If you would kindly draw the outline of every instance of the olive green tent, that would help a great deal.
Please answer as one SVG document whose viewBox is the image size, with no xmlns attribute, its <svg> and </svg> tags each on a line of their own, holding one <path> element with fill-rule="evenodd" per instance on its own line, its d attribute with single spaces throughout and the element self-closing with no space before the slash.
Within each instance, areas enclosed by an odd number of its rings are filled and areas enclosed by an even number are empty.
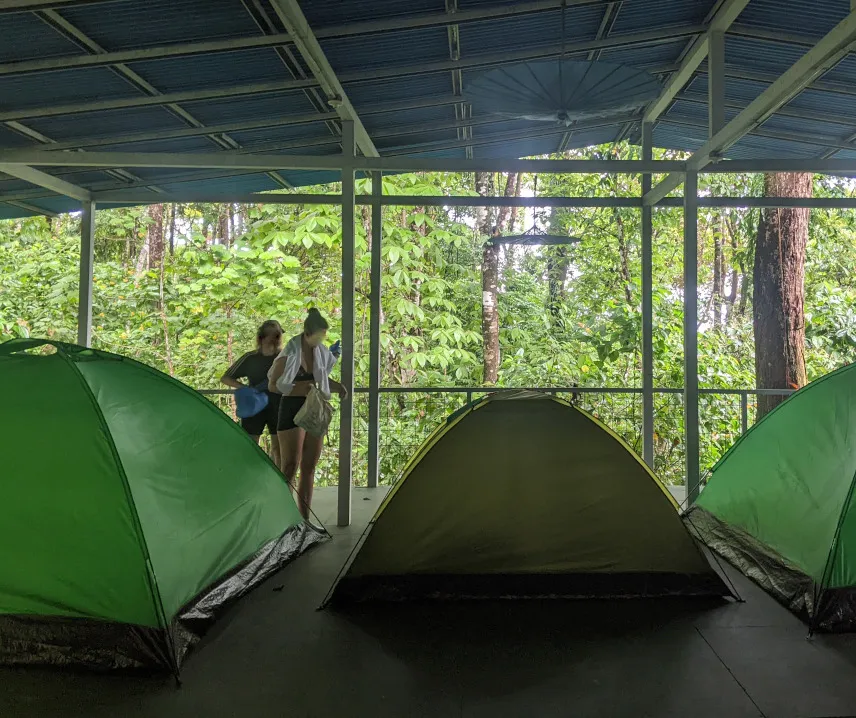
<svg viewBox="0 0 856 718">
<path fill-rule="evenodd" d="M 235 423 L 194 390 L 134 360 L 70 345 L 33 340 L 17 340 L 0 345 L 0 452 L 0 662 L 81 665 L 96 667 L 162 667 L 176 672 L 187 649 L 219 611 L 323 536 L 302 522 L 284 478 Z"/>
<path fill-rule="evenodd" d="M 417 451 L 373 518 L 365 536 L 328 598 L 336 602 L 371 599 L 537 596 L 651 596 L 671 594 L 724 595 L 729 592 L 684 527 L 672 496 L 628 446 L 600 422 L 568 403 L 543 393 L 525 392 L 493 395 L 472 403 L 448 419 Z"/>
<path fill-rule="evenodd" d="M 856 629 L 856 511 L 854 507 L 854 477 L 856 473 L 856 365 L 851 365 L 817 380 L 789 398 L 744 435 L 714 467 L 709 480 L 687 518 L 702 540 L 795 612 L 808 620 L 813 629 L 841 631 Z"/>
</svg>

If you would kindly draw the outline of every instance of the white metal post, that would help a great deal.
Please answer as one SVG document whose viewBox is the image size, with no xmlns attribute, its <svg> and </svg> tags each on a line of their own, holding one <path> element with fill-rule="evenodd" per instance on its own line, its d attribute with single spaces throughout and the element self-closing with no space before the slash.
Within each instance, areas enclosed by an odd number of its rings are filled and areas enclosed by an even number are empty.
<svg viewBox="0 0 856 718">
<path fill-rule="evenodd" d="M 699 393 L 698 370 L 698 258 L 697 232 L 698 210 L 698 173 L 688 172 L 685 179 L 684 190 L 684 404 L 685 411 L 686 491 L 688 504 L 692 504 L 698 495 L 700 482 L 699 461 L 700 444 L 699 439 Z"/>
<path fill-rule="evenodd" d="M 642 316 L 642 390 L 643 410 L 642 415 L 643 459 L 653 469 L 655 460 L 654 445 L 653 338 L 653 270 L 652 219 L 653 207 L 643 205 L 641 220 L 641 250 Z M 652 123 L 644 122 L 642 126 L 642 153 L 644 162 L 652 159 Z M 642 197 L 651 189 L 652 177 L 649 173 L 642 173 Z"/>
<path fill-rule="evenodd" d="M 82 203 L 80 257 L 78 323 L 78 336 L 77 341 L 79 345 L 89 347 L 91 343 L 93 281 L 94 263 L 94 242 L 96 205 L 94 201 L 89 200 Z"/>
<path fill-rule="evenodd" d="M 342 171 L 342 287 L 341 291 L 342 311 L 342 324 L 341 381 L 349 391 L 349 397 L 341 402 L 340 415 L 338 502 L 337 525 L 348 526 L 351 521 L 352 480 L 354 347 L 355 299 L 354 293 L 355 267 L 355 229 L 354 224 L 355 202 L 355 178 L 354 173 L 355 139 L 353 122 L 342 121 L 343 166 Z"/>
<path fill-rule="evenodd" d="M 713 137 L 726 125 L 725 108 L 725 32 L 718 30 L 714 30 L 709 33 L 708 69 L 709 138 Z"/>
<path fill-rule="evenodd" d="M 368 430 L 368 469 L 367 484 L 370 489 L 378 486 L 379 472 L 379 454 L 380 384 L 381 377 L 380 346 L 382 284 L 382 266 L 381 262 L 382 242 L 382 173 L 376 171 L 372 176 L 370 286 L 370 343 Z"/>
</svg>

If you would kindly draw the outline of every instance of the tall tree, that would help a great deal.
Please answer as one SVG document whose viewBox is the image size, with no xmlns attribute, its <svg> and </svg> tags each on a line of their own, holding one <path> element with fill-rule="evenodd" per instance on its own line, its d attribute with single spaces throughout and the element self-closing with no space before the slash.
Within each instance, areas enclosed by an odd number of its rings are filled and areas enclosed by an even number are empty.
<svg viewBox="0 0 856 718">
<path fill-rule="evenodd" d="M 548 309 L 555 325 L 563 326 L 560 318 L 561 308 L 565 299 L 565 291 L 570 264 L 570 260 L 566 246 L 545 247 L 548 287 Z M 559 235 L 565 233 L 565 228 L 561 226 L 560 216 L 556 207 L 551 207 L 548 225 L 550 233 Z"/>
<path fill-rule="evenodd" d="M 500 358 L 498 300 L 499 251 L 499 245 L 489 240 L 498 232 L 487 208 L 479 208 L 477 227 L 479 237 L 485 241 L 482 257 L 482 325 L 483 347 L 483 379 L 486 384 L 493 384 L 497 381 Z M 492 195 L 495 184 L 493 174 L 476 172 L 475 183 L 476 191 L 481 196 Z"/>
<path fill-rule="evenodd" d="M 154 204 L 149 206 L 149 222 L 147 227 L 148 269 L 154 269 L 162 267 L 163 263 L 165 248 L 164 235 L 164 204 Z"/>
<path fill-rule="evenodd" d="M 755 247 L 753 312 L 755 343 L 756 387 L 768 389 L 801 388 L 806 382 L 805 351 L 804 292 L 805 258 L 809 227 L 810 210 L 803 208 L 772 208 L 761 211 Z M 813 176 L 809 173 L 768 173 L 764 180 L 764 194 L 773 197 L 811 197 Z M 758 399 L 758 419 L 781 403 L 783 397 L 763 396 Z"/>
</svg>

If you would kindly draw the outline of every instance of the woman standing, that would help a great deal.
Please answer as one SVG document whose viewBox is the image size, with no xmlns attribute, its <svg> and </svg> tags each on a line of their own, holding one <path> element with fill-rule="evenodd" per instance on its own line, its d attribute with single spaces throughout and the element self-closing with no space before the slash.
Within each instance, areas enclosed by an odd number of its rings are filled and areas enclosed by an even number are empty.
<svg viewBox="0 0 856 718">
<path fill-rule="evenodd" d="M 277 429 L 281 460 L 281 469 L 287 480 L 293 485 L 299 467 L 300 473 L 296 488 L 298 508 L 305 519 L 309 517 L 313 491 L 315 471 L 322 451 L 324 438 L 310 435 L 294 423 L 295 416 L 303 405 L 311 388 L 315 385 L 327 399 L 333 390 L 343 399 L 348 395 L 347 389 L 339 383 L 328 378 L 337 360 L 323 343 L 330 325 L 315 308 L 309 310 L 304 323 L 303 333 L 290 340 L 274 362 L 269 373 L 269 390 L 281 392 Z"/>
<path fill-rule="evenodd" d="M 222 383 L 234 389 L 240 389 L 248 386 L 267 390 L 268 374 L 277 355 L 281 352 L 283 331 L 281 325 L 276 320 L 267 320 L 258 328 L 256 340 L 256 349 L 244 355 L 227 370 L 221 379 Z M 258 444 L 266 426 L 271 437 L 272 451 L 272 458 L 277 467 L 281 466 L 280 450 L 277 438 L 277 425 L 279 409 L 280 395 L 268 391 L 268 405 L 254 416 L 241 419 L 241 425 L 254 441 Z"/>
</svg>

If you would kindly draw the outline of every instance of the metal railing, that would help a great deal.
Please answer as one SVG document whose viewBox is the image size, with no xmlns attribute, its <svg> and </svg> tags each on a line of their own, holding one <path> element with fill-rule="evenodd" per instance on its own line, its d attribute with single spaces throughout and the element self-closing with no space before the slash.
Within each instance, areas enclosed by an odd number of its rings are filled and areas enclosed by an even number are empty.
<svg viewBox="0 0 856 718">
<path fill-rule="evenodd" d="M 641 455 L 642 441 L 642 388 L 582 387 L 526 387 L 504 388 L 467 387 L 384 387 L 379 390 L 380 403 L 378 483 L 387 484 L 394 482 L 409 457 L 432 431 L 452 412 L 468 403 L 489 393 L 527 390 L 547 392 L 566 398 L 607 424 Z M 699 389 L 700 473 L 705 474 L 735 441 L 755 423 L 758 396 L 789 396 L 793 390 L 733 389 Z M 683 484 L 685 471 L 683 389 L 660 388 L 654 390 L 654 469 L 668 484 Z M 357 487 L 372 484 L 368 474 L 369 406 L 368 388 L 356 388 L 354 394 L 353 446 L 353 475 Z M 338 422 L 334 420 L 317 473 L 319 485 L 335 485 L 338 480 Z M 200 390 L 200 392 L 234 418 L 232 390 Z M 262 445 L 269 450 L 269 442 Z"/>
</svg>

